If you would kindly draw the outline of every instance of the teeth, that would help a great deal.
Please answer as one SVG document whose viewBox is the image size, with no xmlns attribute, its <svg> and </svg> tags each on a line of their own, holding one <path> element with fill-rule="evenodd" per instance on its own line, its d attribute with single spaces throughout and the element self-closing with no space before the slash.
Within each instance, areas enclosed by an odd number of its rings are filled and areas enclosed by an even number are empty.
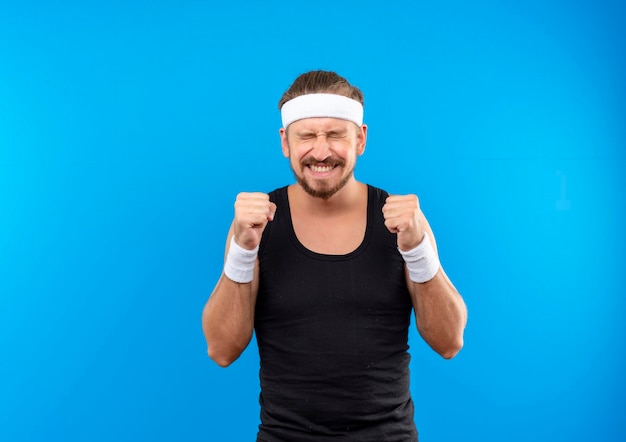
<svg viewBox="0 0 626 442">
<path fill-rule="evenodd" d="M 312 171 L 318 173 L 322 173 L 329 172 L 333 170 L 333 166 L 320 166 L 312 165 L 310 166 Z"/>
</svg>

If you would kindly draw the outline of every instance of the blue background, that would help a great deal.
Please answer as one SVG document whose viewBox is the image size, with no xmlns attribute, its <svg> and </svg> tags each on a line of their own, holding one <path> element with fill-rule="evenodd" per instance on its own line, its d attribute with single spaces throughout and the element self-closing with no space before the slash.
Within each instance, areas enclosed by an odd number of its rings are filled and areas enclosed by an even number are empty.
<svg viewBox="0 0 626 442">
<path fill-rule="evenodd" d="M 392 2 L 345 1 L 285 2 L 120 1 L 2 2 L 0 6 L 0 441 L 253 441 L 258 423 L 258 355 L 253 344 L 233 366 L 222 370 L 208 359 L 200 322 L 201 310 L 221 270 L 224 241 L 238 191 L 268 191 L 293 181 L 279 147 L 277 99 L 298 74 L 313 69 L 334 69 L 364 90 L 370 135 L 365 155 L 359 159 L 356 178 L 396 193 L 417 193 L 437 236 L 443 264 L 466 301 L 470 314 L 464 350 L 450 362 L 437 357 L 411 330 L 412 380 L 416 421 L 423 441 L 626 441 L 626 320 L 624 261 L 626 108 L 626 13 L 618 1 L 494 1 Z"/>
</svg>

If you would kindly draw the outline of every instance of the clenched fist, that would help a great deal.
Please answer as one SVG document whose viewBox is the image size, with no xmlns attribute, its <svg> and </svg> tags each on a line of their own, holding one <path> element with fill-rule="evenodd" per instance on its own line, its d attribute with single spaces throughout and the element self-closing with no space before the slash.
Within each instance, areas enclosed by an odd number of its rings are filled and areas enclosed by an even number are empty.
<svg viewBox="0 0 626 442">
<path fill-rule="evenodd" d="M 237 195 L 235 203 L 235 216 L 233 224 L 234 230 L 234 237 L 237 244 L 246 249 L 251 250 L 255 248 L 259 245 L 263 231 L 269 221 L 273 220 L 276 209 L 276 205 L 269 200 L 269 195 L 264 193 L 256 192 L 251 193 L 243 192 Z"/>
<path fill-rule="evenodd" d="M 407 251 L 412 249 L 419 245 L 424 236 L 424 229 L 421 222 L 423 215 L 420 209 L 417 195 L 392 195 L 387 198 L 382 210 L 386 226 L 390 232 L 397 234 L 397 243 L 400 250 Z"/>
</svg>

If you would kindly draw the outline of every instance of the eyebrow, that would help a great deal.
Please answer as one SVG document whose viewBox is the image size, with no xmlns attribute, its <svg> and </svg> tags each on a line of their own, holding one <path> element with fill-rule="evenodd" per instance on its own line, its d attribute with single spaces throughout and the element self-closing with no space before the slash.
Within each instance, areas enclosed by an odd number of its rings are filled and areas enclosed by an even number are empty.
<svg viewBox="0 0 626 442">
<path fill-rule="evenodd" d="M 294 135 L 299 136 L 307 136 L 314 135 L 321 132 L 327 135 L 343 135 L 349 131 L 345 128 L 332 128 L 328 130 L 320 130 L 318 131 L 309 129 L 305 129 L 299 130 L 294 132 Z"/>
<path fill-rule="evenodd" d="M 345 128 L 344 128 L 336 129 L 338 128 L 334 128 L 326 132 L 327 135 L 331 134 L 336 135 L 342 135 L 347 133 L 349 131 Z"/>
</svg>

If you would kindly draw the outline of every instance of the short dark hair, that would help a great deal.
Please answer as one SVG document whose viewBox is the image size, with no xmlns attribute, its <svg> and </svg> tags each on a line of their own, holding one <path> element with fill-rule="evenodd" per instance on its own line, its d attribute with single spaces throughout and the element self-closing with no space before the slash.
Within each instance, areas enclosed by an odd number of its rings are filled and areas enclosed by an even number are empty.
<svg viewBox="0 0 626 442">
<path fill-rule="evenodd" d="M 331 93 L 348 97 L 364 104 L 364 99 L 363 94 L 359 88 L 350 84 L 347 80 L 336 73 L 331 71 L 316 70 L 299 75 L 289 88 L 283 95 L 279 101 L 278 105 L 279 111 L 287 101 L 302 95 L 314 93 Z"/>
</svg>

